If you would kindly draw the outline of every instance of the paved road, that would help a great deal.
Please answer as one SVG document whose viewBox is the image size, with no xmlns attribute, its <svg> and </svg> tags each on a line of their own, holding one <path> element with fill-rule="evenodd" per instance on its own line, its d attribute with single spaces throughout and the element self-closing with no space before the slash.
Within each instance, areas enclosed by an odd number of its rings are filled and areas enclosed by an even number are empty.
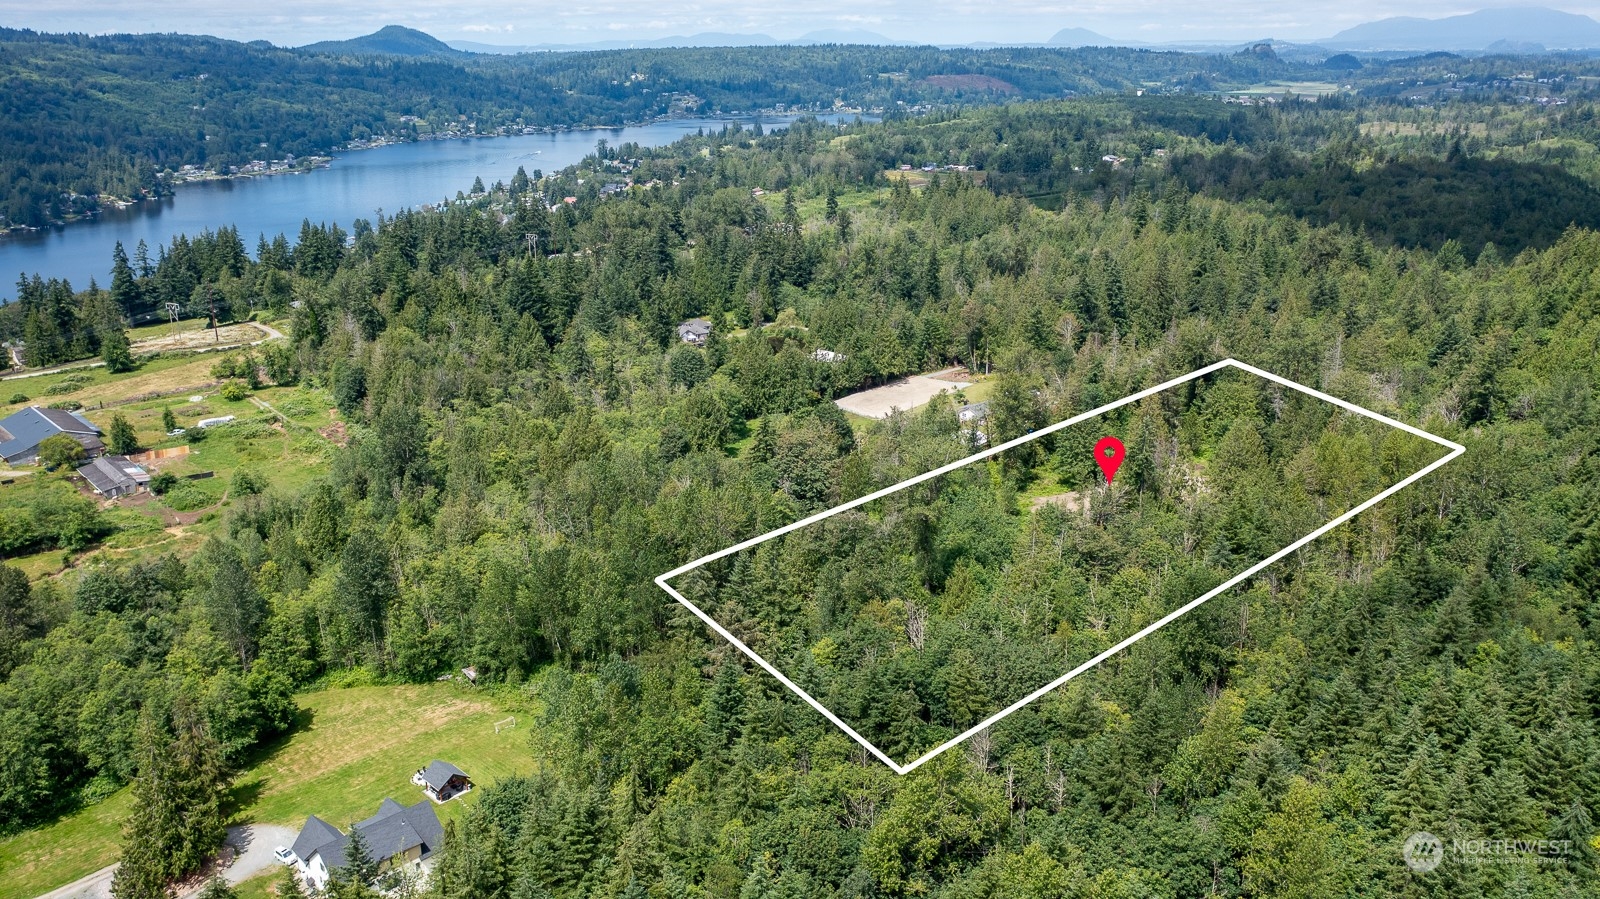
<svg viewBox="0 0 1600 899">
<path fill-rule="evenodd" d="M 227 843 L 238 853 L 231 864 L 222 873 L 227 882 L 235 884 L 279 866 L 273 854 L 277 846 L 289 846 L 297 834 L 293 828 L 275 825 L 246 825 L 229 828 Z M 42 895 L 37 899 L 111 899 L 111 884 L 117 865 L 111 865 L 72 883 Z"/>
</svg>

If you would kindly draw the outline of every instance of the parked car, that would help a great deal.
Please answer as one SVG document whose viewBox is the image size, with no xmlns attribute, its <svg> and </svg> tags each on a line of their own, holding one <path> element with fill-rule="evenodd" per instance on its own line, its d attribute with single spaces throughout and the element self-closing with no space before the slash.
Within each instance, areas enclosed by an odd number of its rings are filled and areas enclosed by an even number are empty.
<svg viewBox="0 0 1600 899">
<path fill-rule="evenodd" d="M 287 865 L 293 865 L 296 860 L 294 853 L 286 847 L 280 846 L 275 848 L 274 853 L 275 858 L 282 864 Z"/>
</svg>

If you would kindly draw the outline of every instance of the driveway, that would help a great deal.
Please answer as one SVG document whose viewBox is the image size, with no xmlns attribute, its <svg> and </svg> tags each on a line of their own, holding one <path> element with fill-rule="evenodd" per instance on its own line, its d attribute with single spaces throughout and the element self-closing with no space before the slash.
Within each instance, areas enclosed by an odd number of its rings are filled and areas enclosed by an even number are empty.
<svg viewBox="0 0 1600 899">
<path fill-rule="evenodd" d="M 230 828 L 227 843 L 234 848 L 237 855 L 223 873 L 224 879 L 231 884 L 236 884 L 268 870 L 275 869 L 281 865 L 274 856 L 274 851 L 278 846 L 290 847 L 298 833 L 294 828 L 278 825 L 253 824 Z"/>
<path fill-rule="evenodd" d="M 222 872 L 224 879 L 231 884 L 236 884 L 267 871 L 276 869 L 279 865 L 273 853 L 277 846 L 289 846 L 298 834 L 294 828 L 277 825 L 252 824 L 228 828 L 226 845 L 232 848 L 234 854 L 231 862 Z M 42 895 L 37 899 L 111 899 L 111 884 L 117 865 L 111 865 L 74 882 Z M 192 888 L 179 894 L 196 892 L 203 884 L 202 880 Z"/>
</svg>

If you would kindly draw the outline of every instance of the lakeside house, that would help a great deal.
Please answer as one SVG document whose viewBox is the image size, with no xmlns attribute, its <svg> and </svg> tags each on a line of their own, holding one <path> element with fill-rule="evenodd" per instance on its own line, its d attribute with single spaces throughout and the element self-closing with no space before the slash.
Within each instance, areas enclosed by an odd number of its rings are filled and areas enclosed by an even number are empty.
<svg viewBox="0 0 1600 899">
<path fill-rule="evenodd" d="M 92 458 L 104 451 L 100 429 L 77 412 L 29 406 L 16 412 L 0 421 L 0 459 L 9 464 L 25 464 L 37 461 L 39 445 L 49 438 L 58 434 L 66 434 L 82 445 Z"/>
<path fill-rule="evenodd" d="M 411 806 L 403 806 L 391 798 L 386 798 L 375 815 L 351 826 L 352 833 L 359 832 L 371 858 L 377 862 L 379 875 L 408 868 L 419 875 L 431 867 L 427 864 L 443 844 L 443 829 L 429 801 L 423 800 Z M 334 872 L 344 869 L 350 863 L 346 853 L 351 837 L 313 815 L 308 818 L 292 847 L 295 864 L 307 883 L 317 890 L 325 889 Z"/>
</svg>

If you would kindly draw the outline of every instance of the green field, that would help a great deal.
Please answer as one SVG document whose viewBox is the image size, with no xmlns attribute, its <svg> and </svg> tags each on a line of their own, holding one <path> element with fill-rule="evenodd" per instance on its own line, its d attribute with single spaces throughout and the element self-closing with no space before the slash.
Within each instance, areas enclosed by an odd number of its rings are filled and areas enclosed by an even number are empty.
<svg viewBox="0 0 1600 899">
<path fill-rule="evenodd" d="M 449 683 L 335 689 L 300 695 L 301 719 L 293 734 L 269 748 L 235 780 L 236 823 L 255 822 L 298 826 L 312 813 L 342 828 L 372 813 L 385 796 L 409 805 L 423 796 L 409 776 L 434 758 L 448 759 L 469 773 L 479 785 L 532 770 L 532 757 L 527 747 L 529 713 L 487 693 Z M 116 862 L 120 824 L 131 798 L 126 788 L 102 802 L 0 842 L 0 899 L 29 899 Z M 443 821 L 455 819 L 478 798 L 476 792 L 436 808 Z M 266 895 L 272 877 L 252 879 L 249 895 Z M 514 714 L 518 725 L 495 734 L 494 723 Z"/>
<path fill-rule="evenodd" d="M 226 494 L 235 473 L 244 468 L 262 477 L 272 489 L 294 492 L 322 474 L 335 449 L 334 442 L 318 431 L 337 424 L 327 392 L 306 386 L 261 388 L 243 400 L 225 401 L 218 393 L 211 370 L 218 356 L 157 358 L 128 373 L 113 376 L 101 367 L 8 382 L 0 390 L 6 399 L 21 391 L 29 403 L 79 402 L 84 416 L 107 432 L 115 415 L 121 414 L 134 426 L 141 450 L 188 447 L 189 455 L 146 465 L 185 478 L 210 472 L 213 476 L 186 483 L 182 492 L 160 498 L 141 493 L 104 506 L 102 517 L 115 531 L 99 544 L 70 555 L 56 548 L 4 560 L 36 578 L 54 575 L 96 553 L 123 555 L 144 551 L 175 552 L 184 557 L 215 529 L 216 512 L 230 500 Z M 32 495 L 51 492 L 71 496 L 77 487 L 58 474 L 42 473 L 30 465 L 28 475 L 0 488 L 0 515 L 26 505 Z M 200 419 L 233 415 L 236 422 L 206 431 L 206 439 L 190 445 L 184 436 L 169 437 L 163 427 L 163 410 L 170 407 L 180 427 L 193 427 Z M 0 417 L 24 405 L 19 402 L 0 406 Z M 44 393 L 52 384 L 73 389 Z M 274 410 L 285 420 L 275 422 Z"/>
</svg>

